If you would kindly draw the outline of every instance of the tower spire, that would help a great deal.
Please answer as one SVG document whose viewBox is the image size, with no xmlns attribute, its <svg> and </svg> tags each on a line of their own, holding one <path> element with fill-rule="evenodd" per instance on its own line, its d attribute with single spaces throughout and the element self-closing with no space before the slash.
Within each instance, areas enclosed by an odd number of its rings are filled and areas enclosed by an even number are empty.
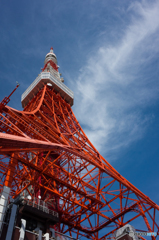
<svg viewBox="0 0 159 240">
<path fill-rule="evenodd" d="M 51 47 L 50 50 L 50 52 L 46 54 L 44 64 L 46 64 L 46 63 L 51 61 L 52 62 L 57 66 L 55 67 L 54 65 L 54 69 L 57 71 L 58 71 L 57 60 L 57 58 L 54 52 L 53 51 L 53 47 Z"/>
<path fill-rule="evenodd" d="M 73 105 L 74 95 L 72 91 L 64 84 L 64 79 L 62 78 L 61 77 L 59 72 L 58 71 L 57 58 L 55 54 L 53 53 L 53 49 L 51 46 L 50 52 L 46 54 L 44 64 L 45 64 L 43 69 L 42 70 L 42 71 L 34 81 L 27 89 L 22 95 L 21 99 L 22 105 L 25 109 L 26 106 L 34 97 L 39 91 L 42 87 L 48 83 L 52 84 L 52 85 L 56 92 L 58 92 L 61 96 L 67 102 L 72 106 Z"/>
</svg>

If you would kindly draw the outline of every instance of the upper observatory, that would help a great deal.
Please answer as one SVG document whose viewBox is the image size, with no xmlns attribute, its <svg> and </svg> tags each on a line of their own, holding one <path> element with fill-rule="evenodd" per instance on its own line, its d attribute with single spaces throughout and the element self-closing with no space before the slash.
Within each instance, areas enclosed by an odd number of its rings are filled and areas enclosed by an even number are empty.
<svg viewBox="0 0 159 240">
<path fill-rule="evenodd" d="M 61 75 L 58 70 L 59 66 L 57 64 L 57 58 L 53 51 L 53 49 L 51 46 L 50 52 L 47 54 L 46 55 L 44 63 L 44 67 L 42 70 L 42 71 L 34 81 L 26 90 L 22 95 L 21 97 L 22 107 L 23 105 L 24 109 L 31 100 L 39 91 L 39 90 L 43 88 L 45 84 L 52 86 L 53 89 L 60 94 L 63 99 L 72 106 L 73 105 L 74 95 L 72 91 L 63 83 L 65 79 L 61 78 Z"/>
</svg>

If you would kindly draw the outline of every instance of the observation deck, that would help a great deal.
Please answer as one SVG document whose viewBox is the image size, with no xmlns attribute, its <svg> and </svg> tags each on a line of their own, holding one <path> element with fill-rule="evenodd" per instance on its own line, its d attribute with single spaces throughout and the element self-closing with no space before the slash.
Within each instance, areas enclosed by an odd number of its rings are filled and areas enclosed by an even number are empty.
<svg viewBox="0 0 159 240">
<path fill-rule="evenodd" d="M 22 107 L 24 108 L 39 91 L 39 90 L 43 88 L 44 84 L 50 83 L 55 90 L 56 91 L 60 94 L 63 99 L 72 106 L 73 104 L 74 96 L 73 91 L 72 91 L 62 82 L 54 75 L 49 72 L 43 72 L 38 75 L 38 76 L 34 81 L 26 90 L 22 95 L 21 97 Z"/>
</svg>

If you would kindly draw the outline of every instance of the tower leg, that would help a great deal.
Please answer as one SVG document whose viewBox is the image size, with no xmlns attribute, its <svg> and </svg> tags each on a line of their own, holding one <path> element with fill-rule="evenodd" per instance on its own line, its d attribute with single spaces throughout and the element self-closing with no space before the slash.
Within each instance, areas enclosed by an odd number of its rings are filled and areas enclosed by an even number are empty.
<svg viewBox="0 0 159 240">
<path fill-rule="evenodd" d="M 38 240 L 42 240 L 42 231 L 40 229 L 38 232 L 39 236 L 38 234 Z"/>
<path fill-rule="evenodd" d="M 15 220 L 17 209 L 17 205 L 13 204 L 10 218 L 8 229 L 7 233 L 6 240 L 11 240 L 14 226 Z"/>
<path fill-rule="evenodd" d="M 5 181 L 4 186 L 0 200 L 0 233 L 2 232 L 2 228 L 4 217 L 6 210 L 8 199 L 10 191 L 11 186 L 14 173 L 15 169 L 16 161 L 14 157 L 14 155 L 16 154 L 12 153 L 10 162 L 9 163 L 8 171 L 6 177 Z"/>
<path fill-rule="evenodd" d="M 0 199 L 0 235 L 2 231 L 3 222 L 5 214 L 8 201 L 8 197 L 10 192 L 10 188 L 6 186 L 4 186 Z"/>
<path fill-rule="evenodd" d="M 50 230 L 52 234 L 52 236 L 51 237 L 55 239 L 55 230 L 52 228 L 50 228 Z"/>
</svg>

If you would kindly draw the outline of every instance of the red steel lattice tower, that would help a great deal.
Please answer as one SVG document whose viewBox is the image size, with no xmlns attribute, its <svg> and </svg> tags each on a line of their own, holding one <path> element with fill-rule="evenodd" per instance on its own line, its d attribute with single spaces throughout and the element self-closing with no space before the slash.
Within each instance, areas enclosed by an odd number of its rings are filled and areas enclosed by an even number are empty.
<svg viewBox="0 0 159 240">
<path fill-rule="evenodd" d="M 15 198 L 25 190 L 32 197 L 40 195 L 43 201 L 52 201 L 52 205 L 56 204 L 60 218 L 60 231 L 78 238 L 103 239 L 111 236 L 111 234 L 119 228 L 129 223 L 133 225 L 136 219 L 140 225 L 138 229 L 150 232 L 158 232 L 159 228 L 155 219 L 157 210 L 159 210 L 159 206 L 135 187 L 115 170 L 100 154 L 91 143 L 85 134 L 75 116 L 71 108 L 73 104 L 73 92 L 65 86 L 61 77 L 58 71 L 57 59 L 52 48 L 45 58 L 44 67 L 39 75 L 22 96 L 22 101 L 23 111 L 19 111 L 7 106 L 8 101 L 2 101 L 0 108 L 0 178 L 1 193 L 5 192 L 4 205 L 8 197 Z M 0 221 L 3 221 L 3 212 Z M 152 239 L 156 239 L 153 235 Z"/>
</svg>

